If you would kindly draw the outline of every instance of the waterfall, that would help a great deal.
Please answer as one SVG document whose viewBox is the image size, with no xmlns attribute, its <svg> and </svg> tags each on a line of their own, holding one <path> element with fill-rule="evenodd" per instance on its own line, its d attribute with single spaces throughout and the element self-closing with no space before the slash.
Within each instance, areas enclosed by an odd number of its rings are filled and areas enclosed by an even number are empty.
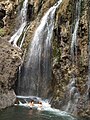
<svg viewBox="0 0 90 120">
<path fill-rule="evenodd" d="M 36 30 L 31 44 L 30 43 L 29 49 L 27 55 L 27 56 L 23 65 L 21 68 L 20 75 L 20 80 L 18 82 L 18 94 L 21 95 L 31 95 L 38 96 L 44 98 L 48 98 L 51 93 L 52 90 L 51 85 L 51 59 L 50 61 L 51 55 L 51 41 L 53 34 L 54 22 L 54 18 L 56 9 L 60 4 L 62 1 L 63 0 L 59 0 L 56 4 L 49 9 L 41 20 L 40 24 Z"/>
<path fill-rule="evenodd" d="M 19 28 L 11 38 L 9 41 L 10 43 L 14 43 L 12 44 L 17 47 L 17 43 L 25 28 L 27 23 L 26 21 L 27 15 L 27 10 L 28 0 L 26 0 L 23 2 L 23 6 L 20 13 L 21 21 L 20 20 L 21 24 Z M 20 49 L 22 45 L 22 43 L 24 40 L 25 35 L 24 35 L 20 45 Z"/>
<path fill-rule="evenodd" d="M 68 86 L 67 87 L 67 91 L 69 92 L 67 98 L 68 96 L 68 102 L 66 107 L 66 111 L 73 112 L 74 111 L 78 111 L 75 109 L 77 109 L 76 105 L 80 96 L 80 94 L 76 86 L 76 79 L 77 79 L 75 74 L 73 71 L 72 76 L 72 78 Z M 75 67 L 77 67 L 77 48 L 78 44 L 77 39 L 78 26 L 79 26 L 80 15 L 81 1 L 82 0 L 77 0 L 76 5 L 76 16 L 74 17 L 76 17 L 74 30 L 72 36 L 71 47 L 71 51 L 72 65 L 73 69 Z"/>
<path fill-rule="evenodd" d="M 79 23 L 80 17 L 80 10 L 81 6 L 80 8 L 81 4 L 81 0 L 77 0 L 76 7 L 76 17 L 75 24 L 74 31 L 72 35 L 71 47 L 71 51 L 72 63 L 75 64 L 74 61 L 75 63 L 75 54 L 77 59 L 77 35 Z"/>
<path fill-rule="evenodd" d="M 67 93 L 66 98 L 68 101 L 68 102 L 66 106 L 65 111 L 72 113 L 73 111 L 76 115 L 77 109 L 77 105 L 79 97 L 80 99 L 80 94 L 76 86 L 76 83 L 75 78 L 71 81 L 70 81 L 69 85 L 67 87 L 67 91 L 66 95 Z"/>
</svg>

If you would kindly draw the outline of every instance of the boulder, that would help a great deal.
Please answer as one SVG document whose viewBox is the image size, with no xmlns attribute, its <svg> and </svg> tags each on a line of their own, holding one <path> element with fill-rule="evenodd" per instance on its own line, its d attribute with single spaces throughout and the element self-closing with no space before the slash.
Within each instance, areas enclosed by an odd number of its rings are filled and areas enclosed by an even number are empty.
<svg viewBox="0 0 90 120">
<path fill-rule="evenodd" d="M 6 93 L 0 95 L 0 109 L 7 108 L 5 107 L 12 106 L 13 105 L 16 99 L 16 96 L 13 90 L 9 90 L 11 91 L 7 91 Z"/>
<path fill-rule="evenodd" d="M 18 50 L 11 45 L 6 41 L 6 38 L 1 39 L 0 37 L 0 109 L 3 108 L 5 108 L 9 106 L 13 105 L 16 97 L 15 96 L 14 90 L 12 89 L 14 89 L 14 85 L 16 80 L 17 70 L 18 72 L 18 66 L 19 66 L 21 62 L 21 58 L 20 56 L 21 52 L 22 51 Z"/>
</svg>

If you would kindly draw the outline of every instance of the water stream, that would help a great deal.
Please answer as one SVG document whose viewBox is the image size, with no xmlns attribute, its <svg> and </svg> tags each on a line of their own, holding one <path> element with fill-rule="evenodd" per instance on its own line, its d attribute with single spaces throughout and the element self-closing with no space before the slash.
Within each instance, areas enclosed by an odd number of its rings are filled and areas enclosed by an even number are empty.
<svg viewBox="0 0 90 120">
<path fill-rule="evenodd" d="M 33 110 L 28 108 L 18 107 L 12 107 L 10 108 L 5 109 L 7 110 L 0 111 L 0 120 L 90 120 L 90 118 L 86 118 L 88 117 L 84 118 L 83 117 L 81 118 L 74 118 L 74 117 L 70 115 L 65 112 L 57 110 L 55 111 L 56 110 L 52 111 L 47 110 L 49 111 L 41 111 Z"/>
<path fill-rule="evenodd" d="M 17 43 L 19 39 L 24 31 L 27 24 L 26 17 L 27 19 L 27 12 L 28 0 L 26 0 L 23 2 L 23 6 L 20 13 L 21 20 L 20 23 L 21 23 L 19 28 L 11 38 L 11 39 L 8 41 L 14 45 L 12 46 L 19 47 L 21 48 L 22 46 L 23 40 L 24 42 L 25 34 L 23 36 L 20 46 L 17 45 Z"/>
<path fill-rule="evenodd" d="M 76 63 L 77 61 L 75 59 L 75 55 L 77 60 L 77 45 L 78 47 L 77 34 L 79 25 L 80 15 L 81 4 L 81 0 L 77 0 L 76 5 L 76 14 L 75 23 L 74 32 L 72 34 L 71 49 L 71 54 L 72 60 L 72 64 L 74 64 L 74 65 L 78 63 Z"/>
<path fill-rule="evenodd" d="M 9 108 L 5 110 L 0 112 L 0 120 L 77 120 L 75 118 L 66 113 L 65 112 L 56 110 L 57 111 L 53 110 L 42 111 L 32 110 L 27 108 L 19 107 L 13 107 Z"/>
<path fill-rule="evenodd" d="M 21 68 L 20 78 L 18 82 L 18 88 L 17 88 L 19 96 L 20 95 L 32 95 L 41 97 L 46 98 L 50 96 L 51 94 L 51 76 L 51 41 L 53 33 L 54 23 L 54 18 L 56 9 L 60 4 L 62 1 L 63 0 L 59 0 L 57 3 L 48 10 L 41 20 L 40 24 L 36 30 L 34 36 L 34 37 L 29 47 L 29 49 L 23 65 Z"/>
<path fill-rule="evenodd" d="M 27 98 L 31 95 L 38 96 L 44 98 L 49 98 L 49 96 L 51 93 L 51 61 L 51 41 L 53 33 L 54 25 L 54 20 L 55 12 L 58 7 L 62 1 L 63 0 L 59 0 L 54 6 L 49 9 L 42 19 L 39 26 L 38 27 L 35 32 L 34 37 L 29 47 L 28 53 L 24 63 L 21 68 L 20 73 L 20 78 L 18 82 L 18 84 L 17 93 L 20 95 L 29 95 Z M 44 107 L 44 109 L 43 110 L 39 110 L 31 109 L 23 105 L 19 106 L 15 106 L 2 111 L 0 111 L 0 120 L 45 120 L 89 120 L 89 118 L 87 119 L 79 118 L 75 118 L 66 112 L 64 111 L 60 111 L 60 110 L 49 107 Z M 73 110 L 77 111 L 76 109 L 76 105 L 78 101 L 79 95 L 80 97 L 78 89 L 76 87 L 76 83 L 75 78 L 74 76 L 67 87 L 68 92 L 69 90 L 69 99 L 68 103 L 66 107 L 66 111 L 72 112 Z M 72 60 L 72 64 L 74 65 L 78 64 L 75 61 L 75 56 L 77 59 L 77 33 L 79 24 L 80 14 L 80 8 L 81 0 L 78 0 L 76 6 L 76 11 L 77 15 L 76 16 L 76 20 L 73 35 L 72 33 L 71 52 Z M 23 9 L 22 7 L 21 13 L 22 19 L 20 27 L 17 31 L 11 38 L 9 42 L 12 43 L 13 43 L 13 45 L 17 47 L 17 43 L 25 28 L 27 23 L 26 21 L 26 17 L 27 7 L 28 0 L 25 0 L 23 4 Z M 24 40 L 25 34 L 24 35 L 24 36 L 19 47 L 21 47 Z M 88 85 L 90 88 L 90 81 L 89 79 L 89 85 Z"/>
<path fill-rule="evenodd" d="M 67 87 L 67 91 L 69 92 L 68 95 L 68 101 L 66 109 L 66 111 L 72 112 L 77 111 L 77 106 L 78 100 L 80 96 L 80 94 L 76 86 L 76 79 L 77 79 L 76 75 L 75 70 L 74 71 L 72 74 L 72 78 L 68 86 Z M 81 0 L 77 0 L 76 5 L 76 14 L 75 12 L 76 16 L 74 17 L 76 17 L 75 21 L 75 25 L 74 30 L 72 36 L 71 47 L 71 51 L 72 65 L 73 69 L 75 69 L 75 66 L 77 69 L 77 45 L 78 47 L 77 34 L 79 25 L 80 15 L 81 4 Z"/>
</svg>

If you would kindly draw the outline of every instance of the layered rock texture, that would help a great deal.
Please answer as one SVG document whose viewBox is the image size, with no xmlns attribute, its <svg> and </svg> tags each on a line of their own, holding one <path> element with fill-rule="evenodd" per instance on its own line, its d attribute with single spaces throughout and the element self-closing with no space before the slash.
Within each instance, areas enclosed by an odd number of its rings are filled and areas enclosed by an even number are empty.
<svg viewBox="0 0 90 120">
<path fill-rule="evenodd" d="M 56 20 L 55 35 L 53 43 L 53 71 L 54 81 L 56 85 L 54 87 L 54 101 L 56 102 L 52 103 L 57 107 L 65 110 L 68 102 L 72 99 L 75 92 L 76 91 L 73 91 L 74 93 L 72 93 L 67 92 L 67 89 L 68 85 L 73 78 L 72 75 L 74 75 L 74 78 L 76 82 L 73 88 L 77 89 L 79 91 L 80 95 L 78 100 L 78 104 L 77 104 L 75 109 L 72 110 L 73 115 L 74 114 L 78 114 L 82 116 L 88 114 L 90 115 L 90 95 L 87 97 L 86 97 L 88 86 L 87 84 L 88 80 L 88 68 L 89 64 L 88 43 L 88 21 L 87 17 L 88 7 L 88 1 L 82 1 L 81 6 L 81 11 L 79 25 L 77 33 L 77 54 L 75 57 L 74 66 L 73 63 L 71 53 L 71 48 L 72 32 L 74 24 L 75 16 L 75 7 L 76 1 L 72 0 L 74 1 L 68 0 L 70 1 L 64 1 L 61 7 L 58 11 L 56 16 L 57 16 Z M 70 96 L 72 97 L 70 100 Z M 87 93 L 90 94 L 89 92 Z M 71 95 L 69 94 L 73 94 Z M 73 103 L 74 105 L 74 102 Z"/>
<path fill-rule="evenodd" d="M 87 17 L 90 9 L 89 10 L 88 4 L 89 6 L 88 0 L 85 0 L 81 2 L 81 11 L 79 25 L 77 35 L 77 56 L 75 56 L 75 65 L 72 64 L 72 57 L 70 52 L 71 48 L 72 32 L 73 34 L 75 15 L 75 10 L 76 0 L 63 0 L 63 1 L 59 8 L 57 9 L 55 19 L 55 24 L 54 33 L 52 41 L 52 77 L 53 97 L 52 102 L 52 106 L 60 109 L 65 110 L 66 106 L 69 101 L 70 92 L 66 92 L 68 84 L 69 84 L 73 77 L 72 78 L 73 73 L 75 77 L 75 86 L 78 90 L 80 95 L 79 94 L 78 104 L 76 104 L 76 109 L 71 111 L 72 114 L 77 115 L 83 116 L 90 115 L 90 95 L 89 90 L 87 93 L 88 85 L 88 78 L 89 72 L 88 74 L 89 60 L 89 46 L 88 48 L 89 42 L 88 43 L 89 33 L 88 28 L 89 24 L 89 17 Z M 17 69 L 20 64 L 21 59 L 20 56 L 21 51 L 20 51 L 16 48 L 12 47 L 7 41 L 7 37 L 5 38 L 8 35 L 10 39 L 10 35 L 14 33 L 14 29 L 18 26 L 19 23 L 16 25 L 18 10 L 21 6 L 22 0 L 18 1 L 12 0 L 9 1 L 8 5 L 5 3 L 9 0 L 5 0 L 7 1 L 2 0 L 1 3 L 4 4 L 4 8 L 2 8 L 6 11 L 7 15 L 2 17 L 0 17 L 1 18 L 0 20 L 4 22 L 3 27 L 4 28 L 0 28 L 0 36 L 4 37 L 2 38 L 4 40 L 0 39 L 0 102 L 1 109 L 7 106 L 12 104 L 14 100 L 15 99 L 15 95 L 12 89 L 15 83 L 16 76 L 17 72 Z M 23 52 L 27 51 L 28 47 L 36 29 L 39 24 L 42 17 L 46 12 L 56 1 L 57 0 L 29 0 L 28 17 L 28 24 L 29 24 L 22 50 L 23 50 Z M 12 7 L 9 10 L 9 8 L 10 3 Z M 4 99 L 5 104 L 1 101 L 4 101 L 1 99 Z M 1 14 L 1 7 L 0 9 L 0 16 Z M 12 101 L 12 102 L 8 103 L 9 100 Z M 10 99 L 6 99 L 9 96 Z"/>
<path fill-rule="evenodd" d="M 88 1 L 82 1 L 81 6 L 81 10 L 79 25 L 77 33 L 77 56 L 75 56 L 75 65 L 73 65 L 72 61 L 72 57 L 70 52 L 71 50 L 72 34 L 74 29 L 75 23 L 75 18 L 76 2 L 78 1 L 64 0 L 63 1 L 59 8 L 57 9 L 56 14 L 55 20 L 56 20 L 52 45 L 53 50 L 52 59 L 52 72 L 53 76 L 52 79 L 53 83 L 52 86 L 54 91 L 53 92 L 52 106 L 63 110 L 67 110 L 66 109 L 70 100 L 70 91 L 67 92 L 67 89 L 70 82 L 73 78 L 73 73 L 76 81 L 74 87 L 79 91 L 78 102 L 79 103 L 72 103 L 75 104 L 75 109 L 71 110 L 69 110 L 72 114 L 81 116 L 90 115 L 90 101 L 86 95 L 88 87 L 87 83 L 88 81 L 88 68 L 89 62 L 88 64 L 89 59 L 88 52 L 88 21 L 87 17 L 88 7 Z M 27 48 L 29 41 L 31 41 L 34 33 L 35 29 L 39 23 L 42 16 L 50 6 L 51 6 L 56 2 L 54 1 L 41 1 L 41 3 L 38 2 L 40 2 L 39 0 L 36 2 L 34 2 L 34 6 L 36 5 L 34 13 L 36 16 L 30 25 L 29 29 L 28 30 L 26 38 L 27 42 L 23 46 Z M 40 8 L 38 8 L 38 5 L 41 5 Z M 74 93 L 72 93 L 72 96 L 74 96 Z M 39 12 L 37 12 L 38 10 L 39 9 Z M 37 23 L 35 22 L 36 20 L 37 22 Z"/>
<path fill-rule="evenodd" d="M 21 54 L 22 54 L 21 50 L 18 49 L 13 47 L 13 46 L 8 43 L 9 39 L 10 39 L 10 35 L 14 29 L 15 29 L 13 24 L 14 22 L 14 18 L 16 17 L 15 14 L 16 11 L 15 6 L 18 5 L 18 1 L 2 0 L 0 2 L 0 109 L 5 108 L 9 106 L 13 105 L 16 99 L 16 96 L 14 90 L 13 90 L 15 86 L 15 80 L 16 82 L 18 68 L 21 62 Z"/>
<path fill-rule="evenodd" d="M 13 47 L 4 39 L 3 40 L 0 36 L 0 109 L 3 108 L 7 107 L 8 106 L 12 106 L 10 105 L 14 104 L 14 102 L 16 98 L 16 96 L 13 90 L 16 78 L 17 78 L 17 74 L 18 66 L 19 66 L 21 62 L 21 58 L 20 55 L 21 51 L 18 50 Z"/>
</svg>

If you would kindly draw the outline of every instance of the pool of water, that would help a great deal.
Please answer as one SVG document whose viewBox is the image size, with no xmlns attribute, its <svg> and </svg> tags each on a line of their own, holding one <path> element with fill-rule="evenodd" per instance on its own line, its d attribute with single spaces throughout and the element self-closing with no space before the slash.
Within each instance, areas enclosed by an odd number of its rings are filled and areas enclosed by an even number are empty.
<svg viewBox="0 0 90 120">
<path fill-rule="evenodd" d="M 54 109 L 42 111 L 34 110 L 28 108 L 17 106 L 9 108 L 8 108 L 4 110 L 0 111 L 0 120 L 79 120 L 75 118 L 62 111 L 61 111 Z M 83 119 L 78 119 L 81 120 Z"/>
</svg>

